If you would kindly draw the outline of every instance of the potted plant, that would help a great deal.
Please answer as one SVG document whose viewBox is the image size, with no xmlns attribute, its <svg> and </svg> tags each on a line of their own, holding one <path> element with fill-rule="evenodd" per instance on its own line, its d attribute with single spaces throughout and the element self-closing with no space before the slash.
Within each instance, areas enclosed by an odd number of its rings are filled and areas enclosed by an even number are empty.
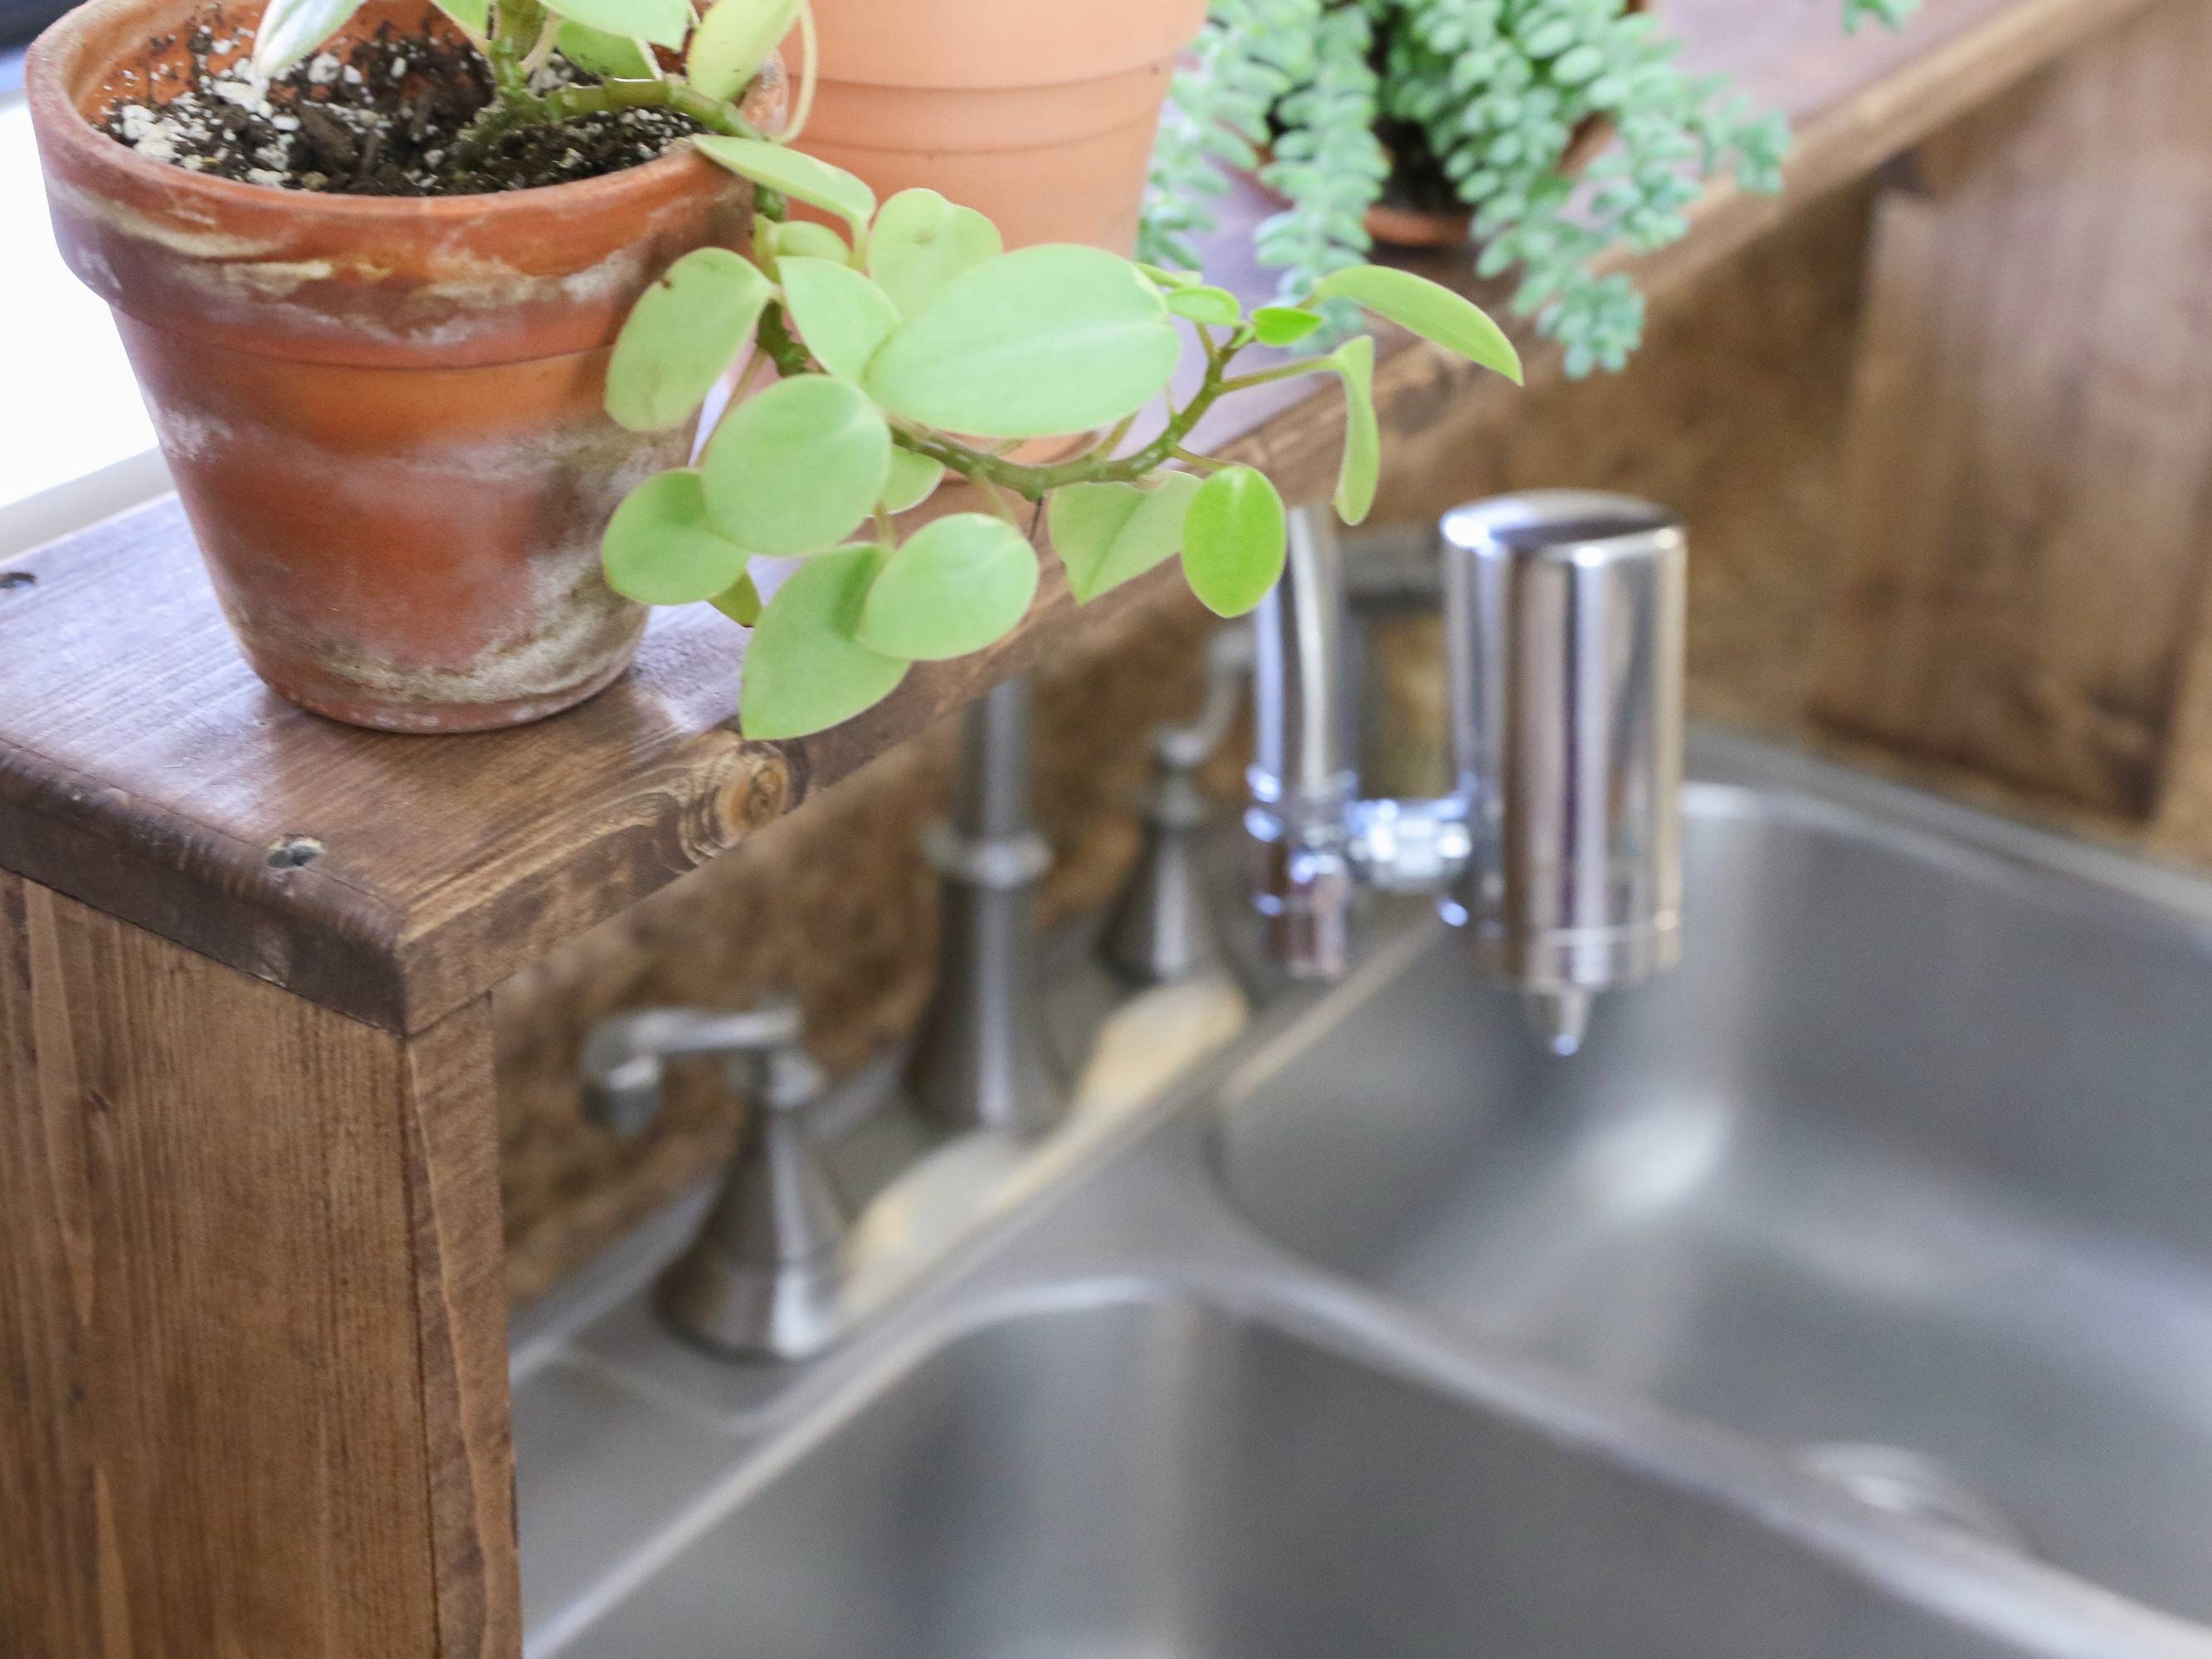
<svg viewBox="0 0 2212 1659">
<path fill-rule="evenodd" d="M 1213 0 L 1188 70 L 1176 81 L 1152 173 L 1140 252 L 1170 267 L 1192 263 L 1191 237 L 1212 227 L 1207 202 L 1229 188 L 1224 169 L 1250 171 L 1289 205 L 1257 232 L 1259 254 L 1294 293 L 1362 257 L 1375 240 L 1432 244 L 1479 237 L 1482 275 L 1521 272 L 1513 308 L 1564 345 L 1570 375 L 1622 368 L 1643 334 L 1644 300 L 1626 276 L 1598 274 L 1595 262 L 1616 243 L 1652 251 L 1686 234 L 1685 210 L 1705 181 L 1729 165 L 1747 189 L 1778 190 L 1788 128 L 1716 76 L 1691 76 L 1673 62 L 1678 46 L 1640 0 Z M 1847 29 L 1872 16 L 1897 27 L 1919 0 L 1842 0 Z"/>
<path fill-rule="evenodd" d="M 884 198 L 908 187 L 928 186 L 983 212 L 1000 226 L 1010 246 L 1061 241 L 1090 243 L 1126 253 L 1133 248 L 1149 156 L 1176 57 L 1191 40 L 1204 17 L 1205 0 L 839 0 L 819 9 L 821 82 L 808 131 L 808 150 L 862 177 Z"/>
<path fill-rule="evenodd" d="M 1355 264 L 1331 273 L 1297 304 L 1246 310 L 1225 290 L 1092 246 L 1054 243 L 1012 251 L 988 218 L 920 187 L 881 201 L 858 177 L 760 133 L 793 0 L 720 0 L 695 24 L 687 0 L 496 0 L 495 14 L 396 21 L 386 0 L 275 0 L 253 37 L 207 13 L 179 46 L 177 0 L 94 0 L 42 39 L 29 74 L 56 217 L 76 269 L 114 302 L 227 607 L 256 668 L 296 702 L 364 724 L 432 731 L 514 723 L 586 696 L 625 662 L 644 605 L 709 602 L 750 629 L 740 719 L 750 737 L 794 737 L 842 720 L 889 694 L 914 663 L 981 649 L 1020 622 L 1040 579 L 1031 523 L 1043 518 L 1078 599 L 1091 599 L 1177 555 L 1200 599 L 1226 615 L 1255 605 L 1283 566 L 1285 508 L 1266 477 L 1188 448 L 1197 421 L 1225 395 L 1296 374 L 1335 374 L 1352 403 L 1336 507 L 1356 522 L 1372 502 L 1378 465 L 1370 337 L 1240 371 L 1250 348 L 1292 348 L 1322 325 L 1321 305 L 1353 304 L 1509 375 L 1519 364 L 1504 333 L 1469 301 L 1409 273 Z M 489 194 L 524 159 L 540 166 L 612 143 L 635 162 L 604 176 Z M 420 188 L 457 173 L 460 195 L 363 198 L 331 191 L 330 120 L 356 134 L 349 183 Z M 973 483 L 982 509 L 901 523 L 951 474 Z M 1058 459 L 1024 461 L 1018 445 L 1075 431 L 1097 434 Z M 693 426 L 732 372 L 739 380 L 693 466 Z M 1205 360 L 1194 389 L 1169 395 L 1188 338 Z M 312 161 L 325 189 L 283 189 Z"/>
</svg>

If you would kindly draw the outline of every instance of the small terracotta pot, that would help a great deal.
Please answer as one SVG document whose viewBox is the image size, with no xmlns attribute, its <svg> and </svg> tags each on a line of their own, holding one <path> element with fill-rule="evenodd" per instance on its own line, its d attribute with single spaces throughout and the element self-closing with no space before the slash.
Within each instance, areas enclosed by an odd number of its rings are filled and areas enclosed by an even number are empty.
<svg viewBox="0 0 2212 1659">
<path fill-rule="evenodd" d="M 1012 247 L 1042 242 L 1082 242 L 1126 253 L 1133 246 L 1146 173 L 1176 56 L 1197 34 L 1206 0 L 829 0 L 817 7 L 821 57 L 817 102 L 800 148 L 860 175 L 881 195 L 925 185 L 992 217 Z"/>
<path fill-rule="evenodd" d="M 347 198 L 229 182 L 144 158 L 93 125 L 120 98 L 141 99 L 149 37 L 181 37 L 201 7 L 183 0 L 94 0 L 58 21 L 32 47 L 25 78 L 58 242 L 73 271 L 111 304 L 225 612 L 252 666 L 276 690 L 303 707 L 357 725 L 406 732 L 461 732 L 522 724 L 577 703 L 618 677 L 635 653 L 645 612 L 604 585 L 597 544 L 613 507 L 637 480 L 688 456 L 689 433 L 636 436 L 613 426 L 601 409 L 605 360 L 629 305 L 672 259 L 702 245 L 735 242 L 749 226 L 749 187 L 688 150 L 616 175 L 510 194 L 422 199 Z M 426 8 L 394 2 L 367 11 L 349 32 L 419 25 Z M 224 29 L 246 48 L 258 7 L 226 8 Z M 754 112 L 777 119 L 781 76 L 768 76 Z"/>
<path fill-rule="evenodd" d="M 1367 211 L 1363 223 L 1376 245 L 1405 248 L 1435 248 L 1463 245 L 1471 236 L 1474 215 L 1469 210 L 1425 209 L 1379 203 Z M 1612 141 L 1615 131 L 1611 120 L 1594 117 L 1583 122 L 1576 130 L 1561 160 L 1559 171 L 1567 176 L 1577 177 Z M 1622 10 L 1634 15 L 1651 11 L 1656 0 L 1624 0 Z"/>
</svg>

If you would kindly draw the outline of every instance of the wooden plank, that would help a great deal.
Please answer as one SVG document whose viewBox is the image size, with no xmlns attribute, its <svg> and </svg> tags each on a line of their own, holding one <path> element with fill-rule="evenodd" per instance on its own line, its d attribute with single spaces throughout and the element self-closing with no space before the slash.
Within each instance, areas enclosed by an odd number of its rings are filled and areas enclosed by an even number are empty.
<svg viewBox="0 0 2212 1659">
<path fill-rule="evenodd" d="M 2204 256 L 2212 245 L 2212 108 L 2200 94 L 2212 65 L 2212 9 L 2197 0 L 2170 0 L 2044 80 L 1948 134 L 1923 157 L 1928 192 L 1886 200 L 1880 216 L 1850 459 L 1852 568 L 1822 673 L 1816 712 L 1832 726 L 1926 757 L 1978 768 L 2101 811 L 2147 818 L 2159 800 L 2182 677 L 2212 560 L 2212 309 L 2203 302 Z"/>
<path fill-rule="evenodd" d="M 635 675 L 590 706 L 522 732 L 452 740 L 350 732 L 290 709 L 261 689 L 235 657 L 173 502 L 12 562 L 39 586 L 0 596 L 0 864 L 322 1004 L 395 1030 L 422 1030 L 567 939 L 669 882 L 1064 641 L 1083 622 L 1055 580 L 1018 635 L 986 658 L 919 670 L 889 705 L 836 732 L 797 744 L 750 744 L 734 731 L 740 635 L 703 607 L 657 619 Z M 1691 239 L 1641 271 L 1661 289 L 1687 283 L 1796 202 L 1863 172 L 1949 117 L 2106 27 L 2142 0 L 1932 0 L 1911 32 L 1838 44 L 1832 6 L 1753 0 L 1678 0 L 1673 15 L 1701 67 L 1727 67 L 1801 120 L 1796 196 L 1778 204 L 1717 189 L 1698 205 Z M 1294 497 L 1326 495 L 1343 429 L 1337 395 L 1298 381 L 1225 411 L 1207 440 L 1273 469 Z M 1376 383 L 1383 422 L 1393 435 L 1418 434 L 1475 398 L 1504 412 L 1513 395 L 1502 383 L 1401 339 L 1388 343 Z M 1251 267 L 1248 222 L 1224 227 L 1223 267 L 1255 295 L 1270 280 Z M 268 848 L 296 834 L 316 837 L 328 850 L 307 869 L 270 871 Z M 1472 288 L 1464 252 L 1423 266 Z"/>
<path fill-rule="evenodd" d="M 509 1485 L 488 1012 L 477 1005 L 412 1044 L 347 1019 L 0 872 L 0 1623 L 9 1659 L 392 1659 L 398 1655 L 502 1659 L 517 1653 Z"/>
</svg>

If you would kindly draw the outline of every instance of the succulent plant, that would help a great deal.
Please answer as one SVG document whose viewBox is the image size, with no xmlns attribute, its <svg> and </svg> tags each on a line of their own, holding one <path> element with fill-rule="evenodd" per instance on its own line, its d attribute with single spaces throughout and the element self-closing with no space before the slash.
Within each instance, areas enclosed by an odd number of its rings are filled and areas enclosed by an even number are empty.
<svg viewBox="0 0 2212 1659">
<path fill-rule="evenodd" d="M 1645 307 L 1630 278 L 1598 270 L 1600 258 L 1618 245 L 1649 252 L 1686 233 L 1686 209 L 1705 181 L 1729 167 L 1747 189 L 1778 190 L 1789 137 L 1786 124 L 1717 76 L 1692 76 L 1674 63 L 1679 46 L 1650 15 L 1626 11 L 1624 0 L 1214 0 L 1189 66 L 1176 79 L 1148 189 L 1142 254 L 1164 266 L 1195 262 L 1194 237 L 1212 227 L 1208 202 L 1228 189 L 1224 168 L 1253 171 L 1290 204 L 1258 228 L 1258 253 L 1291 293 L 1304 293 L 1332 270 L 1363 259 L 1370 243 L 1363 219 L 1397 170 L 1429 168 L 1472 213 L 1482 274 L 1520 273 L 1512 307 L 1564 345 L 1569 374 L 1622 367 L 1642 337 Z M 1919 0 L 1843 0 L 1847 30 L 1871 19 L 1901 26 Z M 1577 132 L 1597 120 L 1610 124 L 1614 141 L 1578 176 L 1569 160 Z M 1382 133 L 1419 155 L 1389 154 Z"/>
</svg>

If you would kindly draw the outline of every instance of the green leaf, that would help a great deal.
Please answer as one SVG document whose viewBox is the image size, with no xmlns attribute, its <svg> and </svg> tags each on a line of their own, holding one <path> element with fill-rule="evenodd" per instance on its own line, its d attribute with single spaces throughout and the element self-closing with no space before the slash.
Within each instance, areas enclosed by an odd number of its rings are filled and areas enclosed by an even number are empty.
<svg viewBox="0 0 2212 1659">
<path fill-rule="evenodd" d="M 692 417 L 712 387 L 738 362 L 773 294 L 773 287 L 757 269 L 729 249 L 700 248 L 678 260 L 640 297 L 623 325 L 609 363 L 605 398 L 606 412 L 619 424 L 636 432 L 674 428 Z"/>
<path fill-rule="evenodd" d="M 798 256 L 780 260 L 779 272 L 791 317 L 809 351 L 831 374 L 856 382 L 860 381 L 875 351 L 899 325 L 899 313 L 874 282 L 844 263 Z"/>
<path fill-rule="evenodd" d="M 356 15 L 366 0 L 272 0 L 260 19 L 251 58 L 256 73 L 272 76 L 283 73 L 320 48 Z"/>
<path fill-rule="evenodd" d="M 856 634 L 871 586 L 885 560 L 882 549 L 867 546 L 825 552 L 798 567 L 762 612 L 746 654 L 739 717 L 744 735 L 756 740 L 797 738 L 833 726 L 874 705 L 897 687 L 910 665 L 859 644 Z"/>
<path fill-rule="evenodd" d="M 1070 245 L 1043 245 L 1000 255 L 955 278 L 885 343 L 870 367 L 866 386 L 879 404 L 904 417 L 946 430 L 999 438 L 1036 437 L 1105 427 L 1134 413 L 1166 387 L 1176 368 L 1181 343 L 1159 293 L 1128 262 L 1101 250 Z"/>
<path fill-rule="evenodd" d="M 769 250 L 774 258 L 822 258 L 845 264 L 852 264 L 852 249 L 843 237 L 832 228 L 810 221 L 793 220 L 778 222 L 761 221 L 758 226 L 768 232 Z"/>
<path fill-rule="evenodd" d="M 1262 345 L 1279 348 L 1296 345 L 1321 327 L 1325 320 L 1319 313 L 1303 307 L 1282 306 L 1261 306 L 1251 314 L 1256 338 Z"/>
<path fill-rule="evenodd" d="M 763 608 L 762 597 L 749 571 L 726 591 L 711 600 L 714 606 L 741 627 L 752 628 L 757 624 Z"/>
<path fill-rule="evenodd" d="M 851 226 L 856 243 L 862 240 L 876 207 L 873 192 L 862 180 L 847 172 L 782 145 L 761 140 L 718 135 L 696 136 L 692 142 L 702 154 L 733 173 L 801 203 L 842 218 Z"/>
<path fill-rule="evenodd" d="M 438 9 L 477 38 L 482 39 L 489 33 L 489 0 L 434 0 Z"/>
<path fill-rule="evenodd" d="M 1311 298 L 1317 302 L 1340 297 L 1346 299 L 1424 338 L 1520 384 L 1523 375 L 1518 353 L 1502 329 L 1478 307 L 1446 288 L 1407 271 L 1383 266 L 1357 265 L 1330 274 L 1315 288 Z"/>
<path fill-rule="evenodd" d="M 1372 391 L 1375 346 L 1371 337 L 1362 335 L 1343 343 L 1328 360 L 1342 380 L 1346 399 L 1346 431 L 1334 505 L 1346 525 L 1362 524 L 1371 509 L 1379 483 L 1381 441 Z"/>
<path fill-rule="evenodd" d="M 690 0 L 550 0 L 548 9 L 562 18 L 614 35 L 640 39 L 671 49 L 683 47 L 695 18 Z"/>
<path fill-rule="evenodd" d="M 651 476 L 630 491 L 615 512 L 603 539 L 603 560 L 609 584 L 619 593 L 647 604 L 669 605 L 709 600 L 726 591 L 744 574 L 750 554 L 720 533 L 708 515 L 702 475 L 686 468 Z"/>
<path fill-rule="evenodd" d="M 685 59 L 685 76 L 695 88 L 716 101 L 732 101 L 744 90 L 795 24 L 800 0 L 716 0 L 698 25 Z"/>
<path fill-rule="evenodd" d="M 1226 618 L 1243 615 L 1255 607 L 1280 577 L 1286 560 L 1287 527 L 1284 504 L 1271 481 L 1249 467 L 1231 466 L 1207 477 L 1190 502 L 1184 528 L 1184 568 L 1191 590 L 1208 608 Z"/>
<path fill-rule="evenodd" d="M 1243 307 L 1236 295 L 1224 289 L 1206 284 L 1176 288 L 1166 294 L 1164 300 L 1169 311 L 1200 325 L 1230 326 L 1243 319 Z"/>
<path fill-rule="evenodd" d="M 884 491 L 882 504 L 892 514 L 902 514 L 921 504 L 935 493 L 946 475 L 946 469 L 940 464 L 910 451 L 894 447 L 890 475 Z"/>
<path fill-rule="evenodd" d="M 1004 242 L 996 226 L 982 214 L 953 204 L 933 190 L 910 189 L 898 192 L 884 204 L 871 234 L 868 260 L 870 273 L 893 301 L 902 318 L 913 318 L 951 280 L 1001 254 Z"/>
<path fill-rule="evenodd" d="M 610 33 L 572 21 L 562 23 L 556 40 L 560 52 L 571 64 L 602 79 L 650 80 L 657 77 L 657 66 L 645 47 L 635 39 Z"/>
<path fill-rule="evenodd" d="M 990 514 L 960 514 L 937 520 L 921 529 L 892 555 L 869 591 L 857 636 L 862 644 L 891 657 L 937 661 L 964 655 L 998 641 L 1020 623 L 1036 592 L 1040 574 L 1036 551 L 1018 529 Z"/>
<path fill-rule="evenodd" d="M 1067 573 L 1070 588 L 1079 603 L 1086 603 L 1165 562 L 1182 547 L 1186 514 L 1201 484 L 1191 473 L 1168 472 L 1148 489 L 1127 483 L 1079 483 L 1062 487 L 1053 494 L 1048 515 L 1052 544 Z"/>
<path fill-rule="evenodd" d="M 715 431 L 702 456 L 707 504 L 724 535 L 759 554 L 786 555 L 811 553 L 838 544 L 872 514 L 890 477 L 891 446 L 890 429 L 876 407 L 855 387 L 826 376 L 808 374 L 785 380 L 732 410 Z"/>
<path fill-rule="evenodd" d="M 1163 290 L 1186 288 L 1200 284 L 1203 279 L 1193 272 L 1173 270 L 1152 263 L 1139 263 L 1137 268 Z"/>
</svg>

